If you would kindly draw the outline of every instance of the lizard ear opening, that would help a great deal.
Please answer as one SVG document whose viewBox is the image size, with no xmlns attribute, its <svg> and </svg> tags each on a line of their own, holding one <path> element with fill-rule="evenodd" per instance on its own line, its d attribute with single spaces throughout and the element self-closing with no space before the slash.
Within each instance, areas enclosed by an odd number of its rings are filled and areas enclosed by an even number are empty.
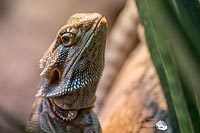
<svg viewBox="0 0 200 133">
<path fill-rule="evenodd" d="M 53 72 L 52 77 L 52 79 L 51 83 L 54 84 L 58 84 L 60 79 L 60 74 L 58 70 L 56 68 Z"/>
</svg>

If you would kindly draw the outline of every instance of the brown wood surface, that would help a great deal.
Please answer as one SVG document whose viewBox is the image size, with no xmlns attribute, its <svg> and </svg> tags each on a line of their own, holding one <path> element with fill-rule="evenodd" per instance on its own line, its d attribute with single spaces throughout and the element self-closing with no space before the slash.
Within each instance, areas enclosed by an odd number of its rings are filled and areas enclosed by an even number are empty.
<svg viewBox="0 0 200 133">
<path fill-rule="evenodd" d="M 118 133 L 125 132 L 144 132 L 142 133 L 151 132 L 156 132 L 155 123 L 160 120 L 164 120 L 169 127 L 169 122 L 166 103 L 161 88 L 156 72 L 152 63 L 145 44 L 140 44 L 135 51 L 131 53 L 129 57 L 124 64 L 119 73 L 112 88 L 112 90 L 107 97 L 106 101 L 102 109 L 100 116 L 100 120 L 102 124 L 103 132 L 107 133 L 116 132 L 120 132 Z M 170 132 L 170 129 L 167 130 Z"/>
<path fill-rule="evenodd" d="M 94 109 L 97 114 L 100 112 L 105 101 L 105 98 L 109 92 L 111 87 L 113 84 L 117 74 L 118 74 L 119 70 L 123 64 L 125 60 L 129 54 L 134 48 L 137 44 L 137 27 L 139 22 L 138 17 L 136 6 L 134 2 L 135 1 L 128 0 L 124 8 L 120 13 L 108 37 L 107 46 L 105 56 L 105 67 L 100 81 L 97 90 L 97 98 Z"/>
</svg>

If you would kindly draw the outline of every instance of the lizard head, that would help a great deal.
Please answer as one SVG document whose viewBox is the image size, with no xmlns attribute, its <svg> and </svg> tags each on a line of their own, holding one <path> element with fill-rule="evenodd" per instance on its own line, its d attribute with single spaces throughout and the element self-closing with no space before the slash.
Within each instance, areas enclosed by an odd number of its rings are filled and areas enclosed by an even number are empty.
<svg viewBox="0 0 200 133">
<path fill-rule="evenodd" d="M 94 95 L 100 77 L 104 66 L 104 59 L 105 47 L 107 28 L 106 18 L 97 13 L 81 13 L 79 14 L 75 14 L 69 18 L 66 25 L 61 28 L 58 33 L 55 40 L 45 53 L 40 61 L 40 67 L 42 71 L 40 75 L 41 79 L 37 96 L 50 97 L 54 97 L 63 96 L 69 93 L 71 93 L 77 90 L 90 89 L 91 97 Z"/>
</svg>

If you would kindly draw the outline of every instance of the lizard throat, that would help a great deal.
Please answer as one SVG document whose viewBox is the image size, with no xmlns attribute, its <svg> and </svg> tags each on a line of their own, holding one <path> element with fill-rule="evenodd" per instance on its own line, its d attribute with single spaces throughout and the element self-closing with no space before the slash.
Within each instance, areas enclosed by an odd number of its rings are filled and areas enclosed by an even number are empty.
<svg viewBox="0 0 200 133">
<path fill-rule="evenodd" d="M 79 110 L 74 110 L 70 109 L 72 110 L 67 110 L 62 108 L 58 106 L 51 100 L 50 101 L 51 106 L 50 106 L 54 114 L 59 118 L 65 121 L 71 121 L 77 117 L 78 113 Z"/>
</svg>

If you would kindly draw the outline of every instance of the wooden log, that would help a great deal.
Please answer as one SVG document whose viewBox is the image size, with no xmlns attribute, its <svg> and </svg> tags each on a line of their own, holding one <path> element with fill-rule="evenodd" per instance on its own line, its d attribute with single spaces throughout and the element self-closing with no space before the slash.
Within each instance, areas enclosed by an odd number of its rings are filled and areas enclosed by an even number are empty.
<svg viewBox="0 0 200 133">
<path fill-rule="evenodd" d="M 137 49 L 132 52 L 129 57 L 124 64 L 119 73 L 115 81 L 115 83 L 105 102 L 100 115 L 100 120 L 102 124 L 103 132 L 105 133 L 116 132 L 114 133 L 129 132 L 133 133 L 140 132 L 144 133 L 157 132 L 161 132 L 156 129 L 155 125 L 160 119 L 166 122 L 168 126 L 167 132 L 171 132 L 166 102 L 155 70 L 150 58 L 147 48 L 145 44 L 140 44 Z"/>
<path fill-rule="evenodd" d="M 94 111 L 98 114 L 101 110 L 101 108 L 105 101 L 105 99 L 110 90 L 113 83 L 118 72 L 126 58 L 132 50 L 133 50 L 137 43 L 137 27 L 139 22 L 138 20 L 138 16 L 137 9 L 135 4 L 133 0 L 128 0 L 124 8 L 119 15 L 114 25 L 109 36 L 106 49 L 105 62 L 105 66 L 102 77 L 99 83 L 97 90 L 97 99 L 95 105 Z"/>
</svg>

